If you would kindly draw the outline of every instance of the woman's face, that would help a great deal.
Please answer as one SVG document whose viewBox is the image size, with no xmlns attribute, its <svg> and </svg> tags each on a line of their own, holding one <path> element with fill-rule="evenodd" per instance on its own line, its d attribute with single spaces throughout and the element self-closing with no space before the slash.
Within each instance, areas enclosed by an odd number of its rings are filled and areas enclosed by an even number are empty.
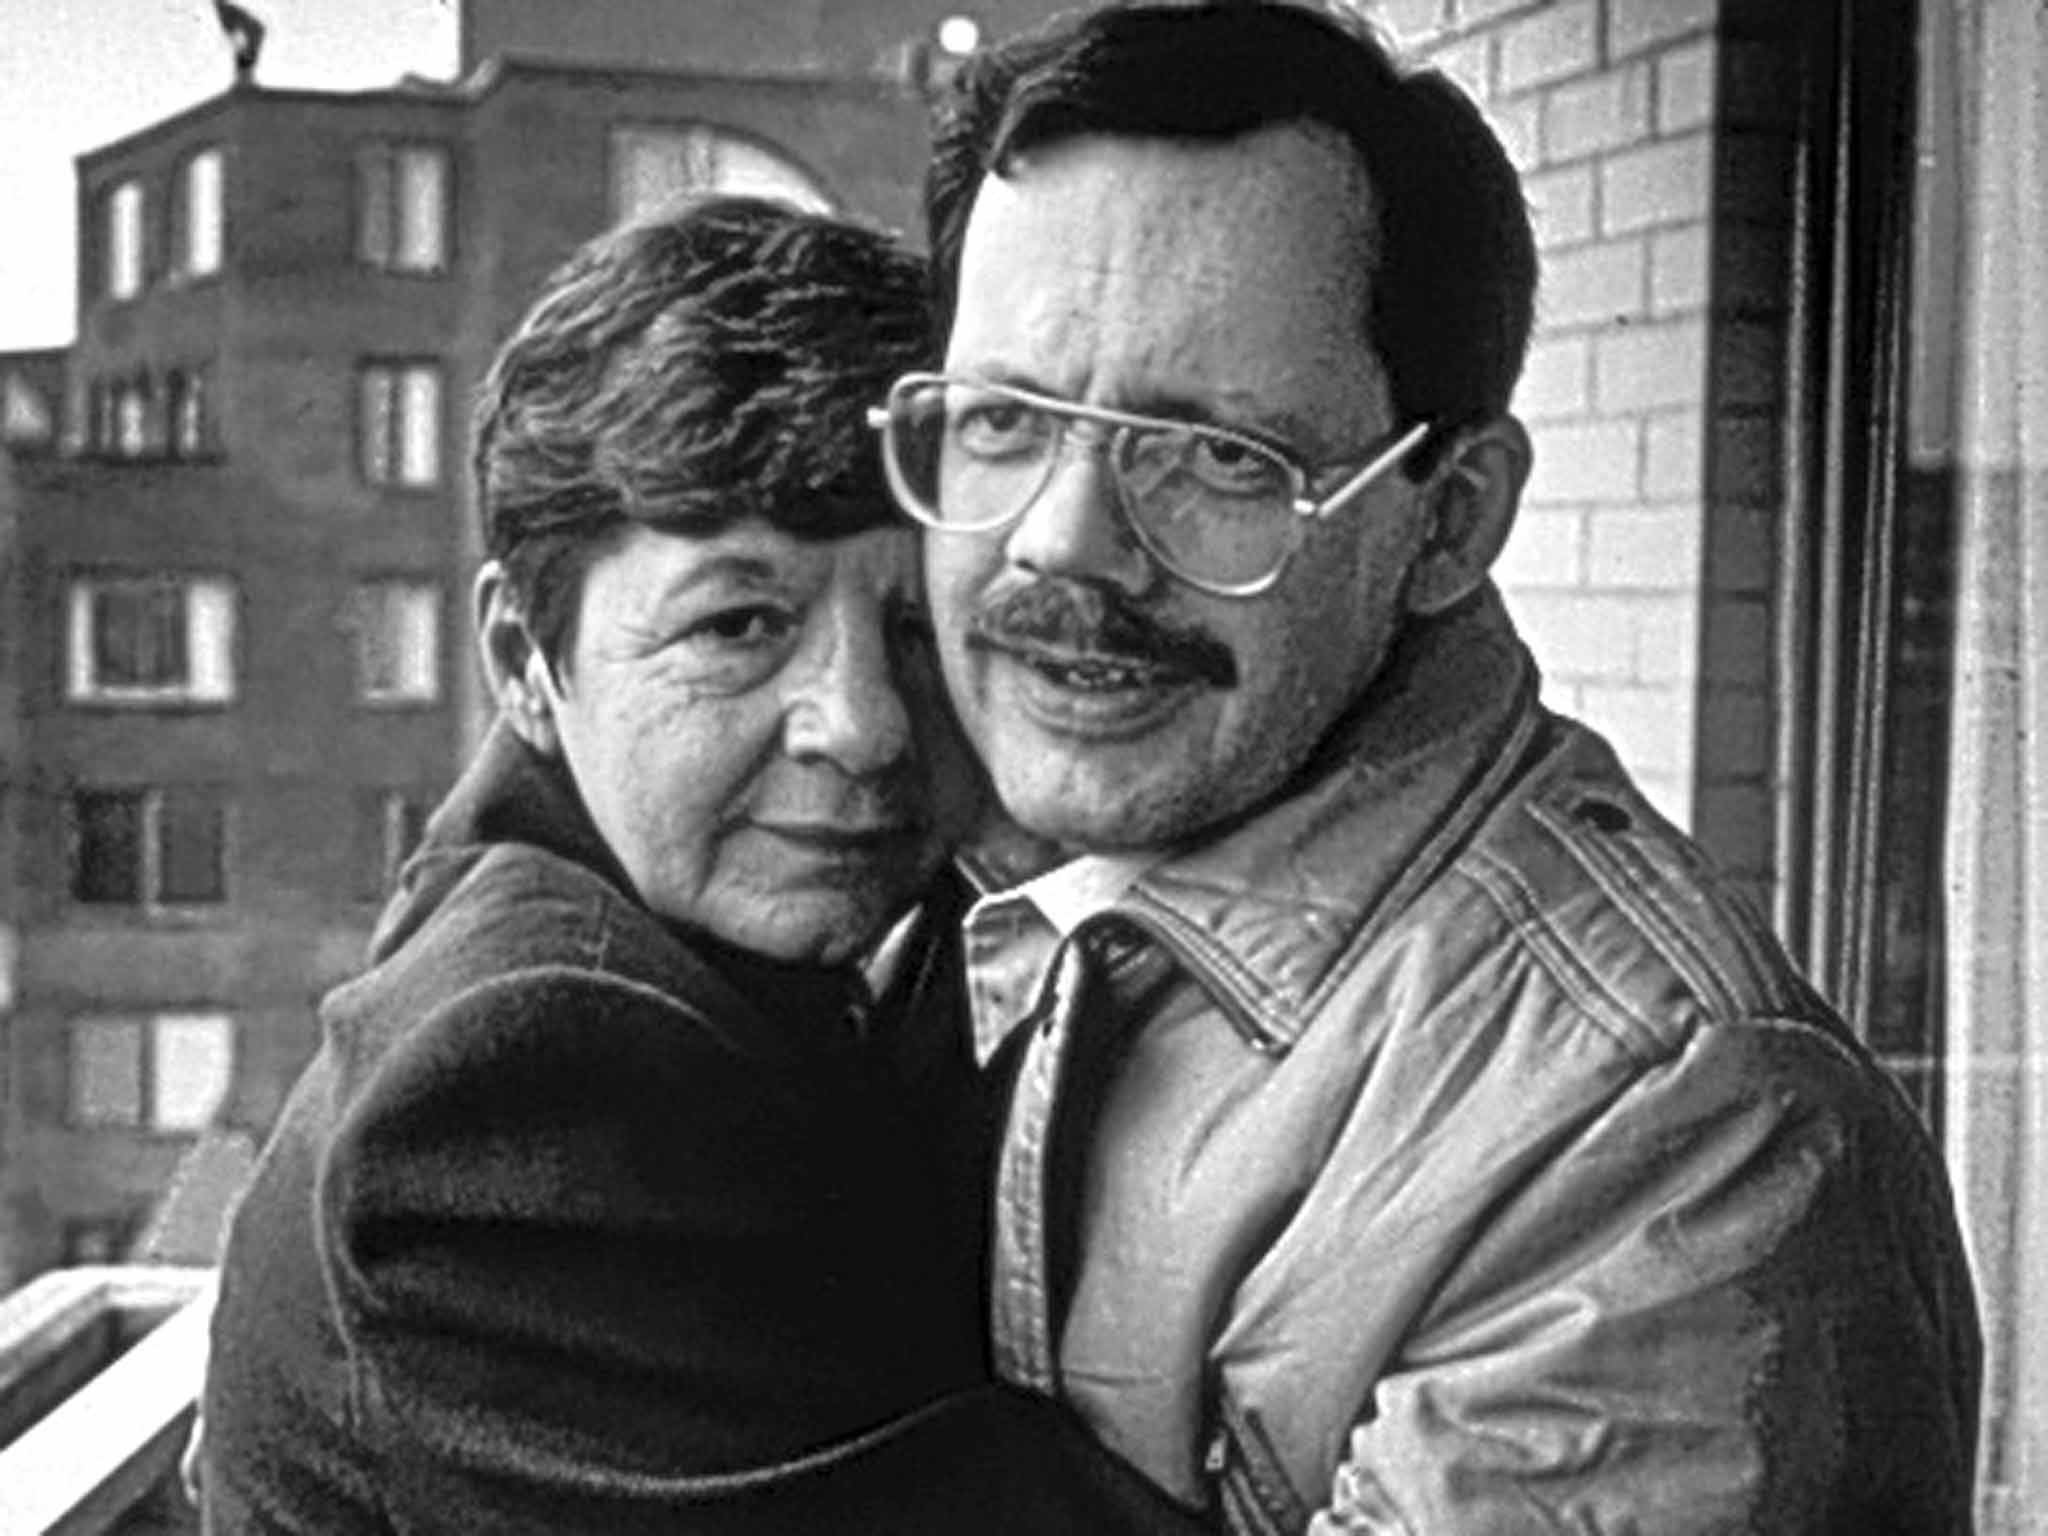
<svg viewBox="0 0 2048 1536">
<path fill-rule="evenodd" d="M 915 534 L 888 527 L 833 542 L 800 542 L 756 518 L 706 538 L 668 534 L 634 524 L 588 568 L 573 641 L 546 692 L 559 750 L 599 831 L 643 900 L 655 913 L 776 959 L 837 963 L 858 955 L 907 906 L 966 827 L 978 802 L 978 776 L 945 704 L 922 597 Z"/>
</svg>

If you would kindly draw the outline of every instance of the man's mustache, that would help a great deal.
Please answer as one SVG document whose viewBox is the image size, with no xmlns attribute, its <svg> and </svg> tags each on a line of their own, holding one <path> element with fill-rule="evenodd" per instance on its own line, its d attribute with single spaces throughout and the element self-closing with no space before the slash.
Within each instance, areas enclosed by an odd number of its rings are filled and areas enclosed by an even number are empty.
<svg viewBox="0 0 2048 1536">
<path fill-rule="evenodd" d="M 1220 640 L 1198 630 L 1171 625 L 1139 613 L 1115 589 L 1083 581 L 1042 579 L 982 606 L 970 619 L 966 639 L 970 647 L 1053 651 L 1072 659 L 1119 662 L 1181 672 L 1218 689 L 1234 687 L 1239 679 L 1234 654 Z"/>
</svg>

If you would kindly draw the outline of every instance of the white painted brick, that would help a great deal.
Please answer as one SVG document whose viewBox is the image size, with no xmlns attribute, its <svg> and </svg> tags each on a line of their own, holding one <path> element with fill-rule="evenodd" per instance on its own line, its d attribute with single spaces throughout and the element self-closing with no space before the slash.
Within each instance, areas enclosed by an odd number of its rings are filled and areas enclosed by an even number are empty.
<svg viewBox="0 0 2048 1536">
<path fill-rule="evenodd" d="M 1597 503 L 1610 504 L 1633 502 L 1638 497 L 1641 429 L 1638 421 L 1622 421 L 1540 427 L 1533 432 L 1535 460 L 1523 501 L 1530 506 Z"/>
<path fill-rule="evenodd" d="M 1370 18 L 1393 35 L 1398 44 L 1405 50 L 1414 49 L 1434 38 L 1444 25 L 1446 0 L 1377 0 L 1369 9 Z"/>
<path fill-rule="evenodd" d="M 1717 47 L 1713 39 L 1705 38 L 1674 48 L 1656 58 L 1656 124 L 1659 134 L 1671 135 L 1709 126 L 1714 119 Z"/>
<path fill-rule="evenodd" d="M 1694 134 L 1615 154 L 1602 163 L 1602 220 L 1605 233 L 1620 234 L 1664 224 L 1697 222 L 1710 216 L 1711 142 L 1706 134 Z"/>
<path fill-rule="evenodd" d="M 1591 340 L 1583 335 L 1571 335 L 1540 340 L 1531 346 L 1514 397 L 1515 413 L 1527 422 L 1541 422 L 1583 415 L 1589 409 L 1591 400 Z"/>
<path fill-rule="evenodd" d="M 1451 0 L 1452 24 L 1461 29 L 1481 25 L 1501 18 L 1512 12 L 1533 10 L 1544 4 L 1546 0 Z"/>
<path fill-rule="evenodd" d="M 1617 58 L 1710 29 L 1716 15 L 1719 0 L 1611 0 L 1607 23 L 1607 43 L 1609 56 Z"/>
<path fill-rule="evenodd" d="M 1595 234 L 1596 224 L 1594 203 L 1596 182 L 1592 166 L 1580 165 L 1523 177 L 1523 189 L 1539 248 L 1546 250 L 1585 242 Z"/>
<path fill-rule="evenodd" d="M 1484 108 L 1484 116 L 1515 167 L 1526 174 L 1544 164 L 1544 154 L 1541 138 L 1541 99 L 1535 95 L 1509 101 L 1493 101 Z"/>
<path fill-rule="evenodd" d="M 1701 581 L 1701 520 L 1699 506 L 1682 504 L 1651 509 L 1624 508 L 1604 509 L 1586 520 L 1586 586 L 1595 589 L 1696 591 Z"/>
<path fill-rule="evenodd" d="M 1642 489 L 1645 497 L 1654 500 L 1685 500 L 1699 497 L 1705 482 L 1703 413 L 1695 408 L 1683 408 L 1654 414 L 1645 424 L 1644 461 Z"/>
<path fill-rule="evenodd" d="M 1477 102 L 1485 103 L 1493 93 L 1493 61 L 1495 41 L 1491 34 L 1481 34 L 1461 41 L 1436 47 L 1429 52 L 1428 63 L 1449 77 Z"/>
<path fill-rule="evenodd" d="M 1628 631 L 1628 603 L 1616 599 L 1546 592 L 1515 593 L 1508 601 L 1516 623 L 1543 673 L 1558 680 L 1582 683 L 1591 678 L 1627 682 L 1632 672 L 1634 647 Z"/>
<path fill-rule="evenodd" d="M 1543 128 L 1547 152 L 1553 161 L 1571 160 L 1647 139 L 1650 126 L 1650 72 L 1646 66 L 1638 65 L 1559 85 L 1545 94 Z"/>
<path fill-rule="evenodd" d="M 1606 332 L 1594 339 L 1594 391 L 1597 408 L 1606 415 L 1626 410 L 1654 410 L 1669 406 L 1701 402 L 1705 400 L 1707 327 L 1704 315 L 1653 324 L 1631 326 Z"/>
<path fill-rule="evenodd" d="M 1700 609 L 1697 591 L 1677 593 L 1657 593 L 1630 597 L 1636 647 L 1632 675 L 1642 683 L 1689 682 L 1698 676 L 1700 664 Z"/>
<path fill-rule="evenodd" d="M 1511 93 L 1587 71 L 1598 63 L 1597 9 L 1594 0 L 1564 0 L 1498 29 L 1500 89 Z"/>
<path fill-rule="evenodd" d="M 1505 591 L 1574 589 L 1584 584 L 1583 546 L 1586 518 L 1582 509 L 1529 509 L 1522 511 L 1491 574 Z"/>
<path fill-rule="evenodd" d="M 1704 309 L 1710 297 L 1710 230 L 1704 223 L 1671 227 L 1654 232 L 1650 239 L 1650 298 L 1652 313 L 1663 314 Z"/>
<path fill-rule="evenodd" d="M 1631 770 L 1638 788 L 1656 811 L 1668 821 L 1682 830 L 1690 828 L 1692 811 L 1692 779 L 1690 773 L 1674 776 L 1635 773 Z"/>
<path fill-rule="evenodd" d="M 1605 241 L 1546 256 L 1539 296 L 1539 315 L 1545 327 L 1569 327 L 1625 320 L 1645 313 L 1648 263 L 1646 245 L 1639 240 Z"/>
<path fill-rule="evenodd" d="M 1673 686 L 1646 687 L 1612 682 L 1594 682 L 1582 686 L 1582 718 L 1608 739 L 1632 774 L 1675 781 L 1691 775 L 1695 724 L 1691 690 Z"/>
</svg>

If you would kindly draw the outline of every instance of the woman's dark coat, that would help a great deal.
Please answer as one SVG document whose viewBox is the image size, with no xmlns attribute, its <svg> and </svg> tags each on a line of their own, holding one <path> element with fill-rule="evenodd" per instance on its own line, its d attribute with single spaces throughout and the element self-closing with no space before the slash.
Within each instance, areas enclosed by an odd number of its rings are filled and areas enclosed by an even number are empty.
<svg viewBox="0 0 2048 1536">
<path fill-rule="evenodd" d="M 974 1237 L 941 1217 L 940 1179 L 894 1079 L 853 1023 L 856 992 L 840 974 L 771 964 L 680 936 L 635 902 L 559 773 L 501 725 L 439 814 L 378 930 L 369 970 L 324 1000 L 322 1047 L 290 1097 L 229 1235 L 204 1402 L 206 1527 L 210 1532 L 538 1532 L 1027 1531 L 1172 1529 L 1175 1515 L 1048 1403 L 984 1384 Z"/>
</svg>

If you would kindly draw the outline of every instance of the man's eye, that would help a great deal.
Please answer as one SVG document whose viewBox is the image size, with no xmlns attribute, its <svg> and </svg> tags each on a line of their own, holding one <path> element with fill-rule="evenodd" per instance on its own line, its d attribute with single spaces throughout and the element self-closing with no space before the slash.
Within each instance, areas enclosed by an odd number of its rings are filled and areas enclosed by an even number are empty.
<svg viewBox="0 0 2048 1536">
<path fill-rule="evenodd" d="M 1279 463 L 1271 455 L 1248 444 L 1225 438 L 1197 435 L 1184 449 L 1188 468 L 1207 489 L 1235 496 L 1261 496 L 1286 493 L 1287 478 Z"/>
<path fill-rule="evenodd" d="M 949 435 L 965 451 L 985 458 L 1027 451 L 1044 436 L 1044 426 L 1039 412 L 1026 405 L 1001 399 L 975 401 L 954 409 L 949 415 Z"/>
</svg>

